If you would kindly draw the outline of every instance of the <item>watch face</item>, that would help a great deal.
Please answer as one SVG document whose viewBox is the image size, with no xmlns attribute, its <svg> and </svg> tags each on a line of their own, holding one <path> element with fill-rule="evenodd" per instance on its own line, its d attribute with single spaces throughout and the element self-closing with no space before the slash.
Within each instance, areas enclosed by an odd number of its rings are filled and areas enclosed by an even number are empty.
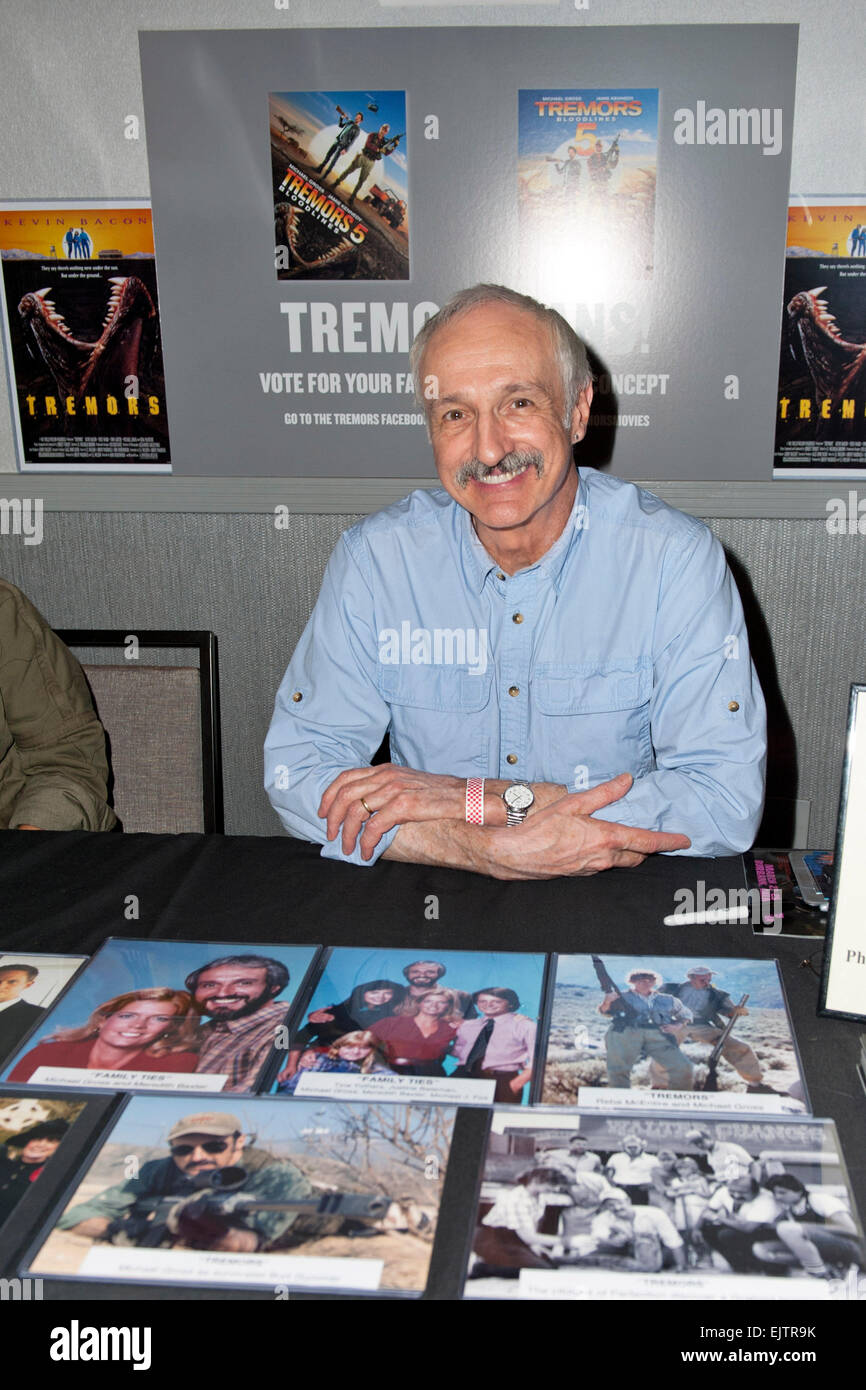
<svg viewBox="0 0 866 1390">
<path fill-rule="evenodd" d="M 525 784 L 514 784 L 506 789 L 503 795 L 507 806 L 515 810 L 521 810 L 529 808 L 533 804 L 534 796 L 531 787 Z"/>
</svg>

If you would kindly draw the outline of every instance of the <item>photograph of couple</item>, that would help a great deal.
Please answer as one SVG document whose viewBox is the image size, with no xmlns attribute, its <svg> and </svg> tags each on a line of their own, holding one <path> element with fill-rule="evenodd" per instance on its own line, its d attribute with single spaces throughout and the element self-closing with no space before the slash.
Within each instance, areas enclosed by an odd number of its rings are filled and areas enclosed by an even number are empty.
<svg viewBox="0 0 866 1390">
<path fill-rule="evenodd" d="M 317 948 L 299 947 L 109 940 L 6 1071 L 4 1081 L 145 1089 L 213 1091 L 249 1094 L 255 1090 L 299 986 L 303 983 Z"/>
</svg>

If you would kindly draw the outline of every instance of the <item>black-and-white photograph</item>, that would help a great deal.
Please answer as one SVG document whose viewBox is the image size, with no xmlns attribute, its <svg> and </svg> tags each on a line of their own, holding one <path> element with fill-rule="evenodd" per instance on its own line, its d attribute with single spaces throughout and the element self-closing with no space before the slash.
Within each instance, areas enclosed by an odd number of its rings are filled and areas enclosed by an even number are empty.
<svg viewBox="0 0 866 1390">
<path fill-rule="evenodd" d="M 548 1117 L 495 1112 L 489 1137 L 464 1296 L 474 1298 L 552 1298 L 823 1299 L 842 1296 L 866 1267 L 866 1247 L 832 1122 L 805 1119 L 765 1120 L 586 1114 Z"/>
</svg>

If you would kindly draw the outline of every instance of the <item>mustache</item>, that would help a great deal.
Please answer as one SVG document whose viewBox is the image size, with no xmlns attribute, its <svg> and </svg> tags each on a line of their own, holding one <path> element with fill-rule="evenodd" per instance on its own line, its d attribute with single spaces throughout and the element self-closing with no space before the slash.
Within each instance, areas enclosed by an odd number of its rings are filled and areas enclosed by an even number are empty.
<svg viewBox="0 0 866 1390">
<path fill-rule="evenodd" d="M 455 477 L 456 485 L 464 489 L 471 480 L 480 481 L 495 467 L 499 467 L 505 476 L 512 476 L 530 466 L 535 468 L 539 478 L 544 472 L 544 457 L 540 450 L 512 451 L 505 455 L 494 465 L 486 465 L 476 458 L 470 459 L 461 466 Z"/>
</svg>

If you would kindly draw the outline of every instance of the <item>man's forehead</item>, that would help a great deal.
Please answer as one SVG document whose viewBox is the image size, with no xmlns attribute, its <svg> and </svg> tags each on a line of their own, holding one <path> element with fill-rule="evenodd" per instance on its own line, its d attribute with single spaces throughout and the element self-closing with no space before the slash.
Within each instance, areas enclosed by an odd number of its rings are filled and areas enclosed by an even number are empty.
<svg viewBox="0 0 866 1390">
<path fill-rule="evenodd" d="M 224 1139 L 229 1140 L 237 1137 L 233 1134 L 217 1135 L 211 1132 L 193 1131 L 195 1130 L 180 1133 L 173 1136 L 170 1142 L 174 1145 L 178 1142 L 184 1142 L 196 1144 L 201 1144 L 207 1142 L 212 1142 L 216 1139 Z"/>
<path fill-rule="evenodd" d="M 266 973 L 266 967 L 259 965 L 244 965 L 240 964 L 234 965 L 224 964 L 203 967 L 199 978 L 200 980 L 210 975 L 223 977 L 227 975 L 244 977 Z"/>
<path fill-rule="evenodd" d="M 555 355 L 555 344 L 548 324 L 531 311 L 515 304 L 507 304 L 499 300 L 488 300 L 481 304 L 475 304 L 441 326 L 431 338 L 428 353 L 435 352 L 442 343 L 450 347 L 478 339 L 488 343 L 490 350 L 498 342 L 505 344 L 514 341 L 519 345 L 534 342 L 549 352 L 551 358 Z"/>
</svg>

